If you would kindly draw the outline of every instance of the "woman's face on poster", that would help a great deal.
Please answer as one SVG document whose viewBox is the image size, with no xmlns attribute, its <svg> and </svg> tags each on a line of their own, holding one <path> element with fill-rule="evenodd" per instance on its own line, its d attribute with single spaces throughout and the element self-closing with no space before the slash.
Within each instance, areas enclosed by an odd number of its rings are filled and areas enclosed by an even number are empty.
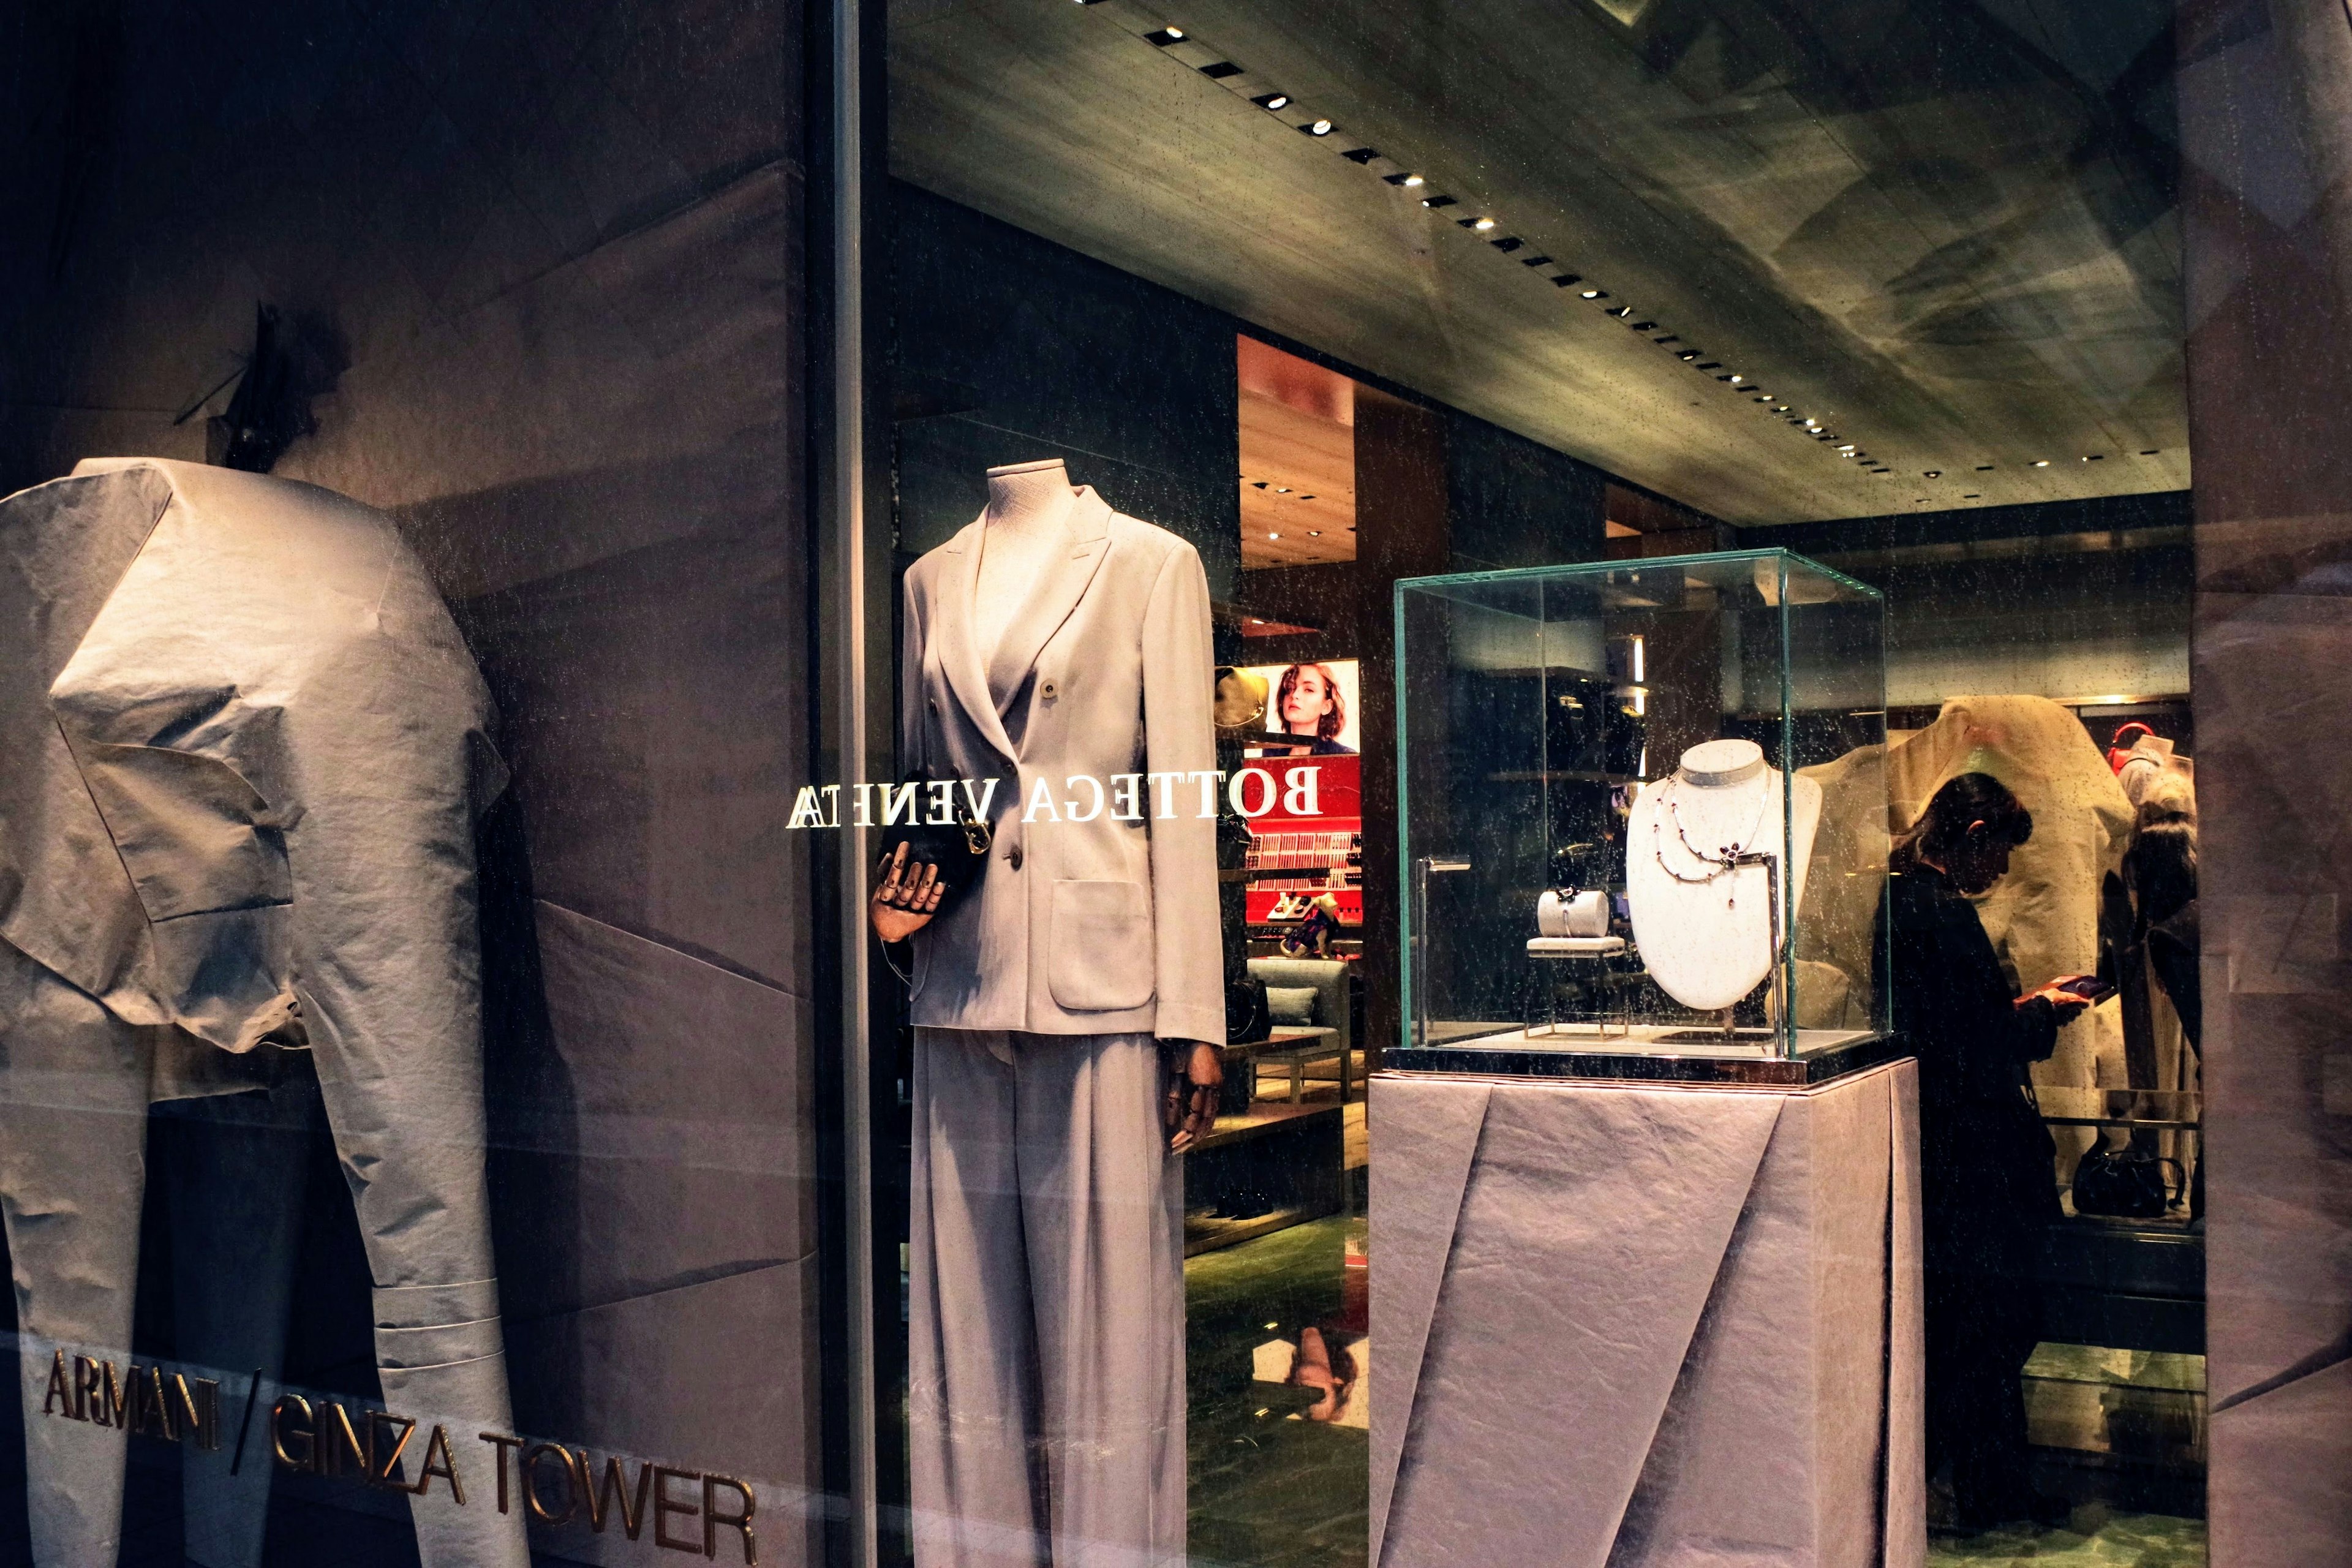
<svg viewBox="0 0 2352 1568">
<path fill-rule="evenodd" d="M 1323 674 L 1314 667 L 1299 667 L 1283 704 L 1282 716 L 1286 732 L 1300 734 L 1316 734 L 1322 718 L 1330 709 L 1330 693 Z"/>
</svg>

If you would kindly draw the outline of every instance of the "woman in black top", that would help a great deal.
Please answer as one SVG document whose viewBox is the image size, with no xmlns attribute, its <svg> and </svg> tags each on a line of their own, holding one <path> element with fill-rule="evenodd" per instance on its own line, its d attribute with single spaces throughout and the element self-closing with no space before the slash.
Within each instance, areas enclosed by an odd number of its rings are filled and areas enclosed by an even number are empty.
<svg viewBox="0 0 2352 1568">
<path fill-rule="evenodd" d="M 1968 1530 L 2062 1511 L 2035 1494 L 2029 1479 L 2021 1373 L 2041 1330 L 2036 1267 L 2044 1225 L 2059 1215 L 2052 1140 L 2029 1096 L 2028 1065 L 2052 1055 L 2058 1027 L 2084 1005 L 2058 981 L 2017 997 L 1969 899 L 1988 889 L 2008 870 L 2011 849 L 2032 835 L 2031 814 L 1991 776 L 1969 773 L 1947 782 L 1894 849 L 1879 948 L 1895 1026 L 1919 1059 L 1929 1473 L 1950 1460 L 1958 1522 Z"/>
</svg>

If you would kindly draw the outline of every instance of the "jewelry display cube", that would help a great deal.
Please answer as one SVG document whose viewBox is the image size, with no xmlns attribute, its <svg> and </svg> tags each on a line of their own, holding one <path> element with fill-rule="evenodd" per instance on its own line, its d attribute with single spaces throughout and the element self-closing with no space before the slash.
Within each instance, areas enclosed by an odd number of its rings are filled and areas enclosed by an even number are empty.
<svg viewBox="0 0 2352 1568">
<path fill-rule="evenodd" d="M 1405 1002 L 1400 1070 L 1786 1085 L 1822 1082 L 1891 1055 L 1876 930 L 1888 851 L 1884 599 L 1878 591 L 1786 550 L 1761 550 L 1409 579 L 1395 584 Z"/>
</svg>

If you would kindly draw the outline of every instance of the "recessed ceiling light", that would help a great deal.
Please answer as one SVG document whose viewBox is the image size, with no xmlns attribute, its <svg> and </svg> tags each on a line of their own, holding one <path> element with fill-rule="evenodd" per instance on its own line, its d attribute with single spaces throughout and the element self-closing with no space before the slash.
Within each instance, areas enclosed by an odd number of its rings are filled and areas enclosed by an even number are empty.
<svg viewBox="0 0 2352 1568">
<path fill-rule="evenodd" d="M 1977 465 L 1975 471 L 1982 472 L 1987 471 L 1994 471 L 1995 465 Z"/>
<path fill-rule="evenodd" d="M 1647 321 L 1628 323 L 1630 330 L 1645 332 L 1654 331 L 1658 323 Z"/>
<path fill-rule="evenodd" d="M 2039 468 L 2045 468 L 2051 465 L 2049 459 L 2039 459 L 2033 461 L 2031 466 Z"/>
<path fill-rule="evenodd" d="M 1942 477 L 1942 470 L 1925 470 L 1923 476 L 1931 479 L 1937 479 Z"/>
<path fill-rule="evenodd" d="M 1857 447 L 1853 444 L 1844 444 L 1840 449 L 1851 455 L 1857 450 Z"/>
<path fill-rule="evenodd" d="M 1359 147 L 1343 153 L 1341 156 L 1360 165 L 1368 165 L 1381 156 L 1377 150 L 1370 147 Z"/>
<path fill-rule="evenodd" d="M 1407 188 L 1419 188 L 1425 184 L 1425 178 L 1416 174 L 1407 174 L 1401 183 Z"/>
<path fill-rule="evenodd" d="M 1164 47 L 1185 37 L 1184 32 L 1179 26 L 1166 26 L 1160 29 L 1144 35 L 1145 40 L 1156 47 Z"/>
<path fill-rule="evenodd" d="M 1315 531 L 1311 530 L 1307 531 L 1309 537 L 1321 537 L 1321 531 Z"/>
<path fill-rule="evenodd" d="M 1310 135 L 1320 137 L 1329 135 L 1334 128 L 1333 122 L 1328 119 L 1318 119 L 1304 128 Z"/>
<path fill-rule="evenodd" d="M 1472 226 L 1478 231 L 1483 232 L 1490 230 L 1496 226 L 1496 220 L 1489 216 L 1482 216 L 1475 219 Z"/>
<path fill-rule="evenodd" d="M 1980 493 L 1972 492 L 1965 494 L 1962 499 L 1981 499 Z"/>
<path fill-rule="evenodd" d="M 1698 356 L 1699 351 L 1688 350 L 1684 350 L 1675 352 L 1675 357 L 1680 360 L 1687 362 L 1696 360 Z"/>
<path fill-rule="evenodd" d="M 1170 38 L 1181 40 L 1186 36 L 1181 28 L 1172 25 L 1167 25 L 1161 29 Z"/>
<path fill-rule="evenodd" d="M 1423 198 L 1422 204 L 1424 207 L 1433 210 L 1454 205 L 1456 200 L 1451 196 L 1440 194 Z"/>
<path fill-rule="evenodd" d="M 1720 362 L 1701 362 L 1695 368 L 1704 371 L 1714 371 L 1721 368 Z"/>
<path fill-rule="evenodd" d="M 1629 316 L 1633 313 L 1630 307 L 1622 305 L 1609 310 L 1604 313 L 1622 320 Z"/>
<path fill-rule="evenodd" d="M 2084 456 L 2082 460 L 2086 462 L 2103 460 L 2105 454 L 2092 454 Z"/>
<path fill-rule="evenodd" d="M 2145 449 L 2140 451 L 2138 455 L 2143 456 L 2151 456 L 2159 455 L 2160 449 Z"/>
<path fill-rule="evenodd" d="M 1777 405 L 1774 412 L 1786 413 L 1790 411 L 1790 405 Z"/>
<path fill-rule="evenodd" d="M 1275 493 L 1281 494 L 1287 494 L 1291 493 L 1291 487 L 1275 487 Z"/>
<path fill-rule="evenodd" d="M 1740 384 L 1745 378 L 1739 374 L 1734 374 L 1727 377 L 1729 383 L 1735 384 Z"/>
<path fill-rule="evenodd" d="M 1280 537 L 1279 532 L 1270 532 L 1266 535 L 1269 541 L 1278 541 Z"/>
<path fill-rule="evenodd" d="M 1570 271 L 1553 276 L 1551 279 L 1556 287 L 1566 288 L 1573 286 L 1582 281 L 1581 276 Z"/>
<path fill-rule="evenodd" d="M 1596 289 L 1588 289 L 1580 291 L 1580 297 L 1589 300 L 1605 297 L 1605 291 Z"/>
</svg>

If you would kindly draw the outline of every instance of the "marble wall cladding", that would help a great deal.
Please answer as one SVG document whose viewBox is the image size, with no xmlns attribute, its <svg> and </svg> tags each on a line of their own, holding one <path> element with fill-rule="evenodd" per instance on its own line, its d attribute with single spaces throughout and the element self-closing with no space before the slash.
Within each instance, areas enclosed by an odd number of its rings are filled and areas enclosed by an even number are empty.
<svg viewBox="0 0 2352 1568">
<path fill-rule="evenodd" d="M 278 309 L 311 375 L 309 425 L 274 468 L 391 511 L 434 574 L 493 691 L 513 784 L 488 825 L 481 857 L 492 1170 L 517 1419 L 540 1436 L 735 1473 L 761 1487 L 768 1561 L 804 1559 L 815 1474 L 812 1066 L 815 1052 L 806 835 L 783 830 L 810 755 L 801 0 L 265 0 L 243 5 L 116 0 L 9 7 L 0 69 L 0 493 L 53 477 L 94 453 L 202 458 L 265 305 Z M 365 1270 L 337 1232 L 308 1237 L 310 1315 L 365 1325 Z M 329 1521 L 318 1560 L 361 1560 Z M 347 1352 L 299 1338 L 293 1358 L 324 1365 Z M 313 1211 L 313 1231 L 351 1223 L 341 1199 Z M 10 1562 L 6 1481 L 0 1468 L 0 1563 Z"/>
<path fill-rule="evenodd" d="M 2352 1047 L 2346 1047 L 2352 889 L 2352 771 L 2346 766 L 2352 687 L 2352 445 L 2342 438 L 2343 377 L 2352 370 L 2352 26 L 2337 0 L 2192 0 L 2179 11 L 2179 70 L 2188 272 L 2197 584 L 2192 654 L 2200 792 L 2208 1153 L 2211 1544 L 2215 1563 L 2266 1568 L 2352 1560 L 2352 1404 L 2343 1393 L 2352 1357 Z"/>
</svg>

